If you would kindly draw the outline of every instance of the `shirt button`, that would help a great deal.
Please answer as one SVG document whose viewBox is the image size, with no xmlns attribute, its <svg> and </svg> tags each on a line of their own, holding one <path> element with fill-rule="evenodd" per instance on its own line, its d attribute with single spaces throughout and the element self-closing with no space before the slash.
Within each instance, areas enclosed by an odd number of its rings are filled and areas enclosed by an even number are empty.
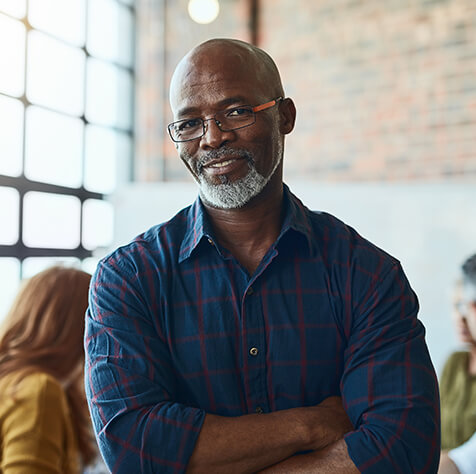
<svg viewBox="0 0 476 474">
<path fill-rule="evenodd" d="M 263 411 L 262 407 L 258 406 L 257 406 L 255 410 L 256 413 L 258 414 L 262 414 L 263 412 Z"/>
<path fill-rule="evenodd" d="M 256 347 L 252 347 L 249 352 L 251 356 L 257 356 L 259 351 L 258 350 Z"/>
<path fill-rule="evenodd" d="M 246 293 L 249 296 L 253 294 L 254 292 L 254 291 L 253 287 L 249 287 Z"/>
</svg>

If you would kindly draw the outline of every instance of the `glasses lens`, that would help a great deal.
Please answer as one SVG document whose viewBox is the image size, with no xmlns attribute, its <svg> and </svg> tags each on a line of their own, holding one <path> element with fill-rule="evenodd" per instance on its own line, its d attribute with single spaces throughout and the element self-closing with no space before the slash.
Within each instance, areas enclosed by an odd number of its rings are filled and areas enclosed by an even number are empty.
<svg viewBox="0 0 476 474">
<path fill-rule="evenodd" d="M 190 140 L 201 137 L 203 134 L 203 122 L 201 118 L 191 119 L 183 120 L 171 123 L 168 127 L 171 136 L 173 140 L 178 142 Z"/>
<path fill-rule="evenodd" d="M 227 131 L 232 130 L 250 125 L 255 122 L 255 115 L 251 107 L 246 106 L 242 107 L 237 107 L 220 112 L 216 114 L 216 119 L 219 123 L 219 126 L 222 131 Z"/>
</svg>

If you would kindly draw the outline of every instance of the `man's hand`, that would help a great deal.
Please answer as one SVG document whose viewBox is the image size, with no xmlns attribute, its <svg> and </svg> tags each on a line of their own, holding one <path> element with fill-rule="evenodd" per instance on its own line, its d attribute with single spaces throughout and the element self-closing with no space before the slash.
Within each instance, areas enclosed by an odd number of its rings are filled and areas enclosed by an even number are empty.
<svg viewBox="0 0 476 474">
<path fill-rule="evenodd" d="M 319 423 L 311 427 L 313 434 L 313 438 L 315 441 L 311 449 L 316 450 L 321 449 L 330 444 L 342 438 L 348 432 L 353 430 L 354 428 L 347 415 L 343 407 L 341 398 L 337 396 L 328 397 L 315 408 L 319 411 Z"/>
<path fill-rule="evenodd" d="M 246 415 L 234 418 L 207 415 L 188 466 L 188 473 L 212 472 L 217 473 L 240 473 L 255 472 L 285 460 L 298 452 L 321 449 L 332 444 L 353 428 L 343 408 L 341 398 L 336 396 L 328 398 L 316 406 L 295 408 L 261 415 Z"/>
</svg>

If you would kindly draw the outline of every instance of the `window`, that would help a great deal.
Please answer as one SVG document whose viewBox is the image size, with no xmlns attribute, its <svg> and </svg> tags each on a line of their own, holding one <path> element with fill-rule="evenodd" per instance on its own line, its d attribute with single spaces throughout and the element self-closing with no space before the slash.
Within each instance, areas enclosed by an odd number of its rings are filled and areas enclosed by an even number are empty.
<svg viewBox="0 0 476 474">
<path fill-rule="evenodd" d="M 93 270 L 101 250 L 111 245 L 113 236 L 113 208 L 105 198 L 116 189 L 119 170 L 130 169 L 133 145 L 133 106 L 135 11 L 134 0 L 0 0 L 0 105 L 0 320 L 4 317 L 21 280 L 58 261 L 79 265 L 88 271 Z"/>
</svg>

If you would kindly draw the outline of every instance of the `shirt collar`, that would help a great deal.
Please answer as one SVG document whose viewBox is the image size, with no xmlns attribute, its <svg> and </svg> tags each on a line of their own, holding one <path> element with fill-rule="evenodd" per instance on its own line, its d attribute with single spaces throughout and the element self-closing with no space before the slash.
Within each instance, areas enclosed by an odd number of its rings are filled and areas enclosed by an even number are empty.
<svg viewBox="0 0 476 474">
<path fill-rule="evenodd" d="M 306 239 L 311 253 L 314 253 L 317 245 L 313 236 L 313 232 L 309 216 L 310 212 L 296 196 L 292 194 L 287 185 L 283 183 L 283 195 L 284 217 L 282 228 L 279 236 L 277 242 L 281 240 L 282 236 L 292 229 L 303 235 Z M 204 237 L 209 239 L 214 240 L 212 230 L 204 207 L 199 196 L 190 207 L 187 214 L 186 232 L 180 248 L 179 257 L 179 263 L 189 258 Z"/>
<path fill-rule="evenodd" d="M 305 237 L 308 244 L 308 249 L 313 256 L 317 249 L 317 244 L 311 222 L 310 215 L 311 211 L 291 192 L 286 184 L 283 184 L 283 196 L 284 216 L 282 228 L 278 241 L 290 228 L 301 234 Z"/>
<path fill-rule="evenodd" d="M 179 257 L 179 263 L 188 258 L 189 258 L 191 254 L 198 245 L 204 236 L 211 238 L 210 226 L 207 219 L 206 212 L 199 196 L 198 196 L 195 201 L 190 207 L 186 216 L 186 232 L 180 248 Z"/>
</svg>

